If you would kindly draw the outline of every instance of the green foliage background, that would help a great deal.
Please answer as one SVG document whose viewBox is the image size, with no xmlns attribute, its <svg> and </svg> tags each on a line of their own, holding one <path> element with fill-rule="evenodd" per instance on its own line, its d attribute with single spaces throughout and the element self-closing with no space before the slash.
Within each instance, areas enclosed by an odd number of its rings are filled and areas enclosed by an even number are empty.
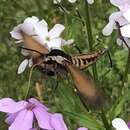
<svg viewBox="0 0 130 130">
<path fill-rule="evenodd" d="M 107 45 L 110 51 L 114 67 L 110 68 L 109 60 L 106 54 L 101 60 L 97 62 L 96 66 L 98 74 L 98 85 L 103 91 L 106 98 L 105 104 L 104 108 L 98 110 L 94 110 L 90 108 L 86 109 L 81 102 L 78 96 L 74 92 L 73 82 L 69 75 L 69 79 L 62 80 L 64 79 L 57 77 L 49 77 L 45 76 L 36 70 L 33 71 L 33 75 L 31 81 L 31 88 L 28 96 L 38 97 L 35 88 L 36 81 L 40 81 L 44 88 L 44 90 L 42 93 L 45 104 L 49 106 L 51 112 L 60 112 L 64 114 L 64 117 L 68 127 L 70 130 L 74 130 L 79 127 L 82 126 L 89 128 L 91 130 L 100 130 L 111 129 L 111 120 L 117 116 L 121 117 L 127 121 L 129 120 L 130 112 L 129 106 L 130 92 L 129 86 L 130 82 L 130 77 L 129 70 L 123 89 L 121 93 L 122 83 L 123 77 L 127 60 L 128 51 L 123 49 L 116 44 L 116 40 L 117 34 L 113 33 L 110 37 L 104 37 L 102 34 L 102 30 L 108 21 L 108 17 L 112 12 L 118 10 L 110 4 L 109 0 L 95 0 L 95 3 L 93 5 L 89 5 L 90 17 L 92 28 L 92 32 L 94 41 L 92 47 L 94 51 L 98 48 L 101 48 Z M 64 38 L 67 39 L 73 38 L 75 40 L 75 44 L 80 48 L 82 52 L 89 52 L 89 45 L 86 30 L 85 24 L 87 19 L 86 16 L 86 11 L 85 4 L 84 0 L 79 0 L 74 4 L 70 4 L 67 0 L 62 3 L 62 6 L 66 9 L 65 13 L 58 5 L 54 5 L 52 0 L 0 0 L 0 98 L 7 97 L 11 97 L 17 100 L 23 99 L 27 90 L 28 80 L 29 74 L 29 70 L 26 70 L 22 75 L 17 75 L 17 70 L 18 66 L 24 57 L 22 57 L 19 50 L 16 46 L 14 40 L 10 36 L 9 32 L 18 24 L 24 21 L 24 19 L 30 16 L 36 16 L 41 19 L 45 19 L 48 23 L 50 28 L 56 23 L 62 23 L 66 28 L 63 35 Z M 0 130 L 5 130 L 8 128 L 4 122 L 5 118 L 4 114 L 0 113 Z M 72 54 L 76 54 L 79 52 L 73 47 L 65 47 L 64 49 L 66 53 Z M 58 81 L 58 88 L 52 98 L 50 98 L 53 89 L 57 84 Z M 92 66 L 87 69 L 92 73 Z M 76 10 L 78 10 L 82 18 L 79 17 Z M 87 73 L 86 69 L 84 72 Z"/>
</svg>

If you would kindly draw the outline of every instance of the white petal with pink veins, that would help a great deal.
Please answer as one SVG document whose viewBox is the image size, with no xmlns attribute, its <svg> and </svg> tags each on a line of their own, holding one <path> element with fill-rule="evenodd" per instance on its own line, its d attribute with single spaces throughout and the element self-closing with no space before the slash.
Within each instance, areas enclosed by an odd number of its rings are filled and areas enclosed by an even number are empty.
<svg viewBox="0 0 130 130">
<path fill-rule="evenodd" d="M 127 25 L 123 27 L 121 27 L 121 32 L 122 36 L 130 38 L 130 24 L 128 25 Z"/>
<path fill-rule="evenodd" d="M 62 24 L 58 24 L 54 25 L 54 27 L 49 31 L 49 35 L 50 39 L 56 38 L 59 37 L 65 28 Z"/>
<path fill-rule="evenodd" d="M 123 15 L 130 23 L 130 8 L 127 12 L 123 13 Z"/>
<path fill-rule="evenodd" d="M 19 25 L 13 28 L 13 29 L 10 33 L 12 37 L 18 40 L 21 40 L 22 38 L 21 31 L 20 33 L 21 27 L 22 24 L 19 24 Z"/>
<path fill-rule="evenodd" d="M 52 39 L 48 44 L 48 48 L 53 49 L 61 49 L 61 43 L 62 45 L 61 41 L 62 43 L 61 38 L 55 38 L 57 39 Z"/>
</svg>

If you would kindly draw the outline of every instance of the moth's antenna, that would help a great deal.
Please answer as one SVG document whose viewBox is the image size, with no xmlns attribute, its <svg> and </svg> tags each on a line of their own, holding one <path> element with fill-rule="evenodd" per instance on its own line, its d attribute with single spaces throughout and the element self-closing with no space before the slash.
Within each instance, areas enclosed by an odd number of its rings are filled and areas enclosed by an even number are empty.
<svg viewBox="0 0 130 130">
<path fill-rule="evenodd" d="M 44 54 L 36 50 L 23 47 L 19 47 L 22 49 L 29 50 L 27 51 L 32 51 L 38 53 L 42 56 L 44 56 Z"/>
</svg>

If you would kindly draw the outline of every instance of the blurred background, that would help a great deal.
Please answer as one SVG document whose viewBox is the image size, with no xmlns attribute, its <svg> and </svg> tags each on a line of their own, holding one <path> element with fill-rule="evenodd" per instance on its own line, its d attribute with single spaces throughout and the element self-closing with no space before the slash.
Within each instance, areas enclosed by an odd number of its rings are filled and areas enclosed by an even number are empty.
<svg viewBox="0 0 130 130">
<path fill-rule="evenodd" d="M 95 4 L 89 5 L 90 18 L 92 27 L 93 40 L 94 39 L 92 47 L 94 50 L 108 46 L 111 56 L 113 63 L 112 69 L 110 66 L 110 62 L 108 56 L 104 55 L 96 64 L 98 75 L 98 85 L 102 90 L 106 98 L 104 110 L 93 110 L 93 109 L 84 107 L 84 106 L 74 91 L 73 82 L 70 76 L 63 80 L 62 76 L 49 77 L 45 75 L 34 69 L 31 80 L 31 88 L 29 94 L 30 97 L 40 98 L 44 103 L 50 107 L 51 112 L 59 112 L 63 113 L 68 127 L 71 130 L 73 130 L 80 126 L 84 126 L 90 128 L 90 130 L 105 130 L 103 119 L 103 115 L 104 117 L 111 126 L 111 120 L 117 116 L 123 117 L 127 122 L 130 118 L 129 99 L 130 92 L 128 87 L 130 83 L 130 74 L 128 74 L 124 87 L 123 92 L 125 93 L 119 100 L 120 90 L 121 86 L 126 64 L 127 60 L 128 51 L 120 47 L 116 43 L 116 39 L 117 35 L 115 31 L 111 36 L 107 37 L 102 35 L 102 31 L 103 27 L 107 24 L 109 15 L 114 11 L 118 11 L 115 7 L 110 4 L 109 0 L 95 0 Z M 84 0 L 77 0 L 77 3 L 72 4 L 65 0 L 60 5 L 65 9 L 63 10 L 59 5 L 53 4 L 53 0 L 0 0 L 0 98 L 6 97 L 10 97 L 16 100 L 20 100 L 24 98 L 27 88 L 29 77 L 30 70 L 28 69 L 20 75 L 17 74 L 17 69 L 19 65 L 24 58 L 17 47 L 15 41 L 11 38 L 10 33 L 13 27 L 23 22 L 25 18 L 33 16 L 37 16 L 40 20 L 44 18 L 47 22 L 51 29 L 55 23 L 60 23 L 66 26 L 65 30 L 62 36 L 65 39 L 69 39 L 73 38 L 77 47 L 80 48 L 81 52 L 85 53 L 89 52 L 89 45 L 85 26 L 86 20 L 86 9 Z M 79 53 L 75 47 L 66 46 L 62 49 L 67 53 L 71 55 Z M 5 118 L 4 114 L 0 113 L 0 130 L 7 130 L 7 126 L 4 122 Z M 92 74 L 92 67 L 87 68 L 89 69 L 84 70 L 84 73 L 88 74 L 88 70 Z M 54 93 L 54 88 L 58 86 L 56 91 Z M 40 94 L 38 93 L 40 87 Z M 102 112 L 105 111 L 105 114 Z"/>
</svg>

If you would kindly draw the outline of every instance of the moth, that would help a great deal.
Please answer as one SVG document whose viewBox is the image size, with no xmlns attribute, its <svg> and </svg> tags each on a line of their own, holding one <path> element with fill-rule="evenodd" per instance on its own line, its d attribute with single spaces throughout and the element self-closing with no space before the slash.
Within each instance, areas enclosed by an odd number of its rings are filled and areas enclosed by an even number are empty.
<svg viewBox="0 0 130 130">
<path fill-rule="evenodd" d="M 33 37 L 26 35 L 24 32 L 23 35 L 24 41 L 22 49 L 24 49 L 28 50 L 29 54 L 29 57 L 31 57 L 33 61 L 33 64 L 36 65 L 37 68 L 44 73 L 48 74 L 50 76 L 54 75 L 58 73 L 70 73 L 74 82 L 76 88 L 80 95 L 82 95 L 84 98 L 86 100 L 92 104 L 94 104 L 92 105 L 98 104 L 98 105 L 103 103 L 103 98 L 100 91 L 95 85 L 91 78 L 87 75 L 83 74 L 80 70 L 87 68 L 88 66 L 93 64 L 102 57 L 107 50 L 108 49 L 101 49 L 91 53 L 83 54 L 82 54 L 71 56 L 67 54 L 62 51 L 57 49 L 53 49 L 50 51 L 43 46 L 32 38 Z"/>
</svg>

